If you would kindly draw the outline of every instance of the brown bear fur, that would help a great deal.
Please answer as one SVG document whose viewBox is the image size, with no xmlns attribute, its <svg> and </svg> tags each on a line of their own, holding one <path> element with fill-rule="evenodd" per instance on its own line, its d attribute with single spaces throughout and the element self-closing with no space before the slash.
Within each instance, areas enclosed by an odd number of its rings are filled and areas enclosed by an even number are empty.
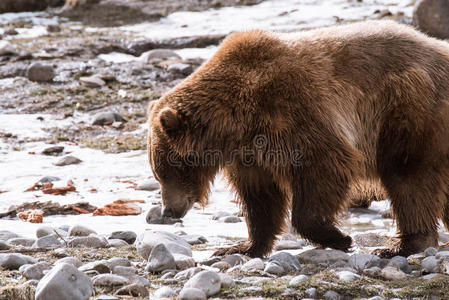
<svg viewBox="0 0 449 300">
<path fill-rule="evenodd" d="M 351 190 L 361 182 L 380 181 L 391 201 L 401 240 L 397 247 L 382 252 L 382 256 L 407 255 L 437 244 L 437 228 L 439 217 L 449 226 L 448 182 L 449 178 L 449 44 L 428 37 L 407 26 L 388 21 L 371 21 L 297 33 L 279 34 L 257 30 L 233 34 L 226 39 L 213 57 L 193 74 L 150 107 L 149 157 L 155 176 L 161 184 L 165 215 L 182 217 L 195 201 L 206 205 L 209 185 L 218 171 L 223 170 L 242 203 L 249 232 L 249 242 L 219 252 L 220 254 L 238 252 L 254 256 L 263 256 L 271 250 L 276 235 L 280 233 L 290 208 L 292 212 L 292 226 L 305 238 L 322 246 L 347 251 L 351 246 L 351 239 L 336 228 L 338 214 L 349 205 Z M 218 155 L 219 159 L 210 159 L 210 153 Z"/>
</svg>

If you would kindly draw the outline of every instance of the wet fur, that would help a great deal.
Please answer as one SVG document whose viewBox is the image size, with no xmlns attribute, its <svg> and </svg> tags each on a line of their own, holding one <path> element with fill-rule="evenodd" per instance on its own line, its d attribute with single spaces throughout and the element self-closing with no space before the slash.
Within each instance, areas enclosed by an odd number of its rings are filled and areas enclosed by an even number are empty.
<svg viewBox="0 0 449 300">
<path fill-rule="evenodd" d="M 397 248 L 382 252 L 383 256 L 407 255 L 437 244 L 437 226 L 439 217 L 449 226 L 448 184 L 449 180 L 449 45 L 420 33 L 407 26 L 385 21 L 374 21 L 288 34 L 278 34 L 262 31 L 252 31 L 232 34 L 223 43 L 215 55 L 190 77 L 152 105 L 150 116 L 149 154 L 161 147 L 174 150 L 183 158 L 192 149 L 200 156 L 212 149 L 222 152 L 224 162 L 233 154 L 233 163 L 199 167 L 185 172 L 201 172 L 201 189 L 206 189 L 218 171 L 223 170 L 242 202 L 248 227 L 249 239 L 247 243 L 218 253 L 242 252 L 254 256 L 262 256 L 270 252 L 276 235 L 280 233 L 290 207 L 292 211 L 292 224 L 303 237 L 319 245 L 347 251 L 351 246 L 351 239 L 336 228 L 337 215 L 347 207 L 363 182 L 379 182 L 391 201 L 401 241 Z M 167 132 L 160 120 L 160 112 L 167 107 L 175 110 L 180 121 L 178 130 Z M 269 151 L 280 151 L 285 154 L 285 162 L 291 161 L 299 149 L 300 164 L 274 163 Z M 246 165 L 243 147 L 254 152 L 254 164 Z M 266 143 L 261 147 L 254 144 L 256 136 L 266 136 Z M 173 172 L 172 168 L 165 166 L 161 172 Z M 192 181 L 190 188 L 196 188 Z"/>
</svg>

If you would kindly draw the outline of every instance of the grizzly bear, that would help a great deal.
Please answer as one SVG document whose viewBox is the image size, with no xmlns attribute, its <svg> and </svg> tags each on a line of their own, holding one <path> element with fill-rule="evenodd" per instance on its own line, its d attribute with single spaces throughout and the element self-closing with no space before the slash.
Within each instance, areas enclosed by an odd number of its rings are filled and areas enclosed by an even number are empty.
<svg viewBox="0 0 449 300">
<path fill-rule="evenodd" d="M 270 252 L 276 237 L 283 229 L 290 210 L 292 226 L 305 238 L 317 245 L 348 251 L 353 241 L 336 227 L 338 214 L 348 206 L 352 187 L 360 182 L 380 182 L 388 195 L 397 224 L 400 241 L 395 247 L 378 251 L 381 256 L 408 255 L 438 244 L 437 230 L 439 217 L 449 228 L 449 45 L 418 32 L 412 28 L 389 21 L 371 21 L 295 33 L 275 33 L 258 30 L 231 34 L 221 45 L 215 55 L 184 81 L 160 99 L 150 104 L 148 149 L 150 163 L 156 179 L 160 182 L 165 216 L 183 217 L 195 202 L 206 205 L 210 185 L 218 171 L 223 171 L 241 201 L 248 227 L 249 241 L 227 249 L 218 250 L 217 254 L 242 253 L 252 256 L 262 256 Z"/>
</svg>

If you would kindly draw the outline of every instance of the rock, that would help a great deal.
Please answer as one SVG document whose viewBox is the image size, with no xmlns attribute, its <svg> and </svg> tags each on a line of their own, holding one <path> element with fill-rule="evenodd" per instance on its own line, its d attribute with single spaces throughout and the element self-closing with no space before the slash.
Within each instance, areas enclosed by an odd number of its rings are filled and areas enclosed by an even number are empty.
<svg viewBox="0 0 449 300">
<path fill-rule="evenodd" d="M 49 235 L 54 233 L 52 228 L 48 226 L 40 226 L 36 231 L 36 237 L 39 238 Z"/>
<path fill-rule="evenodd" d="M 115 294 L 116 295 L 120 295 L 136 297 L 147 298 L 149 294 L 148 290 L 142 285 L 138 284 L 132 284 L 123 287 L 118 290 Z"/>
<path fill-rule="evenodd" d="M 421 261 L 421 265 L 424 271 L 428 273 L 438 272 L 440 269 L 440 260 L 436 259 L 436 257 L 434 256 L 428 256 Z"/>
<path fill-rule="evenodd" d="M 14 48 L 10 42 L 2 40 L 0 40 L 0 56 L 8 55 L 12 54 L 16 53 L 15 52 Z"/>
<path fill-rule="evenodd" d="M 245 263 L 246 261 L 244 257 L 240 254 L 232 254 L 227 256 L 222 260 L 225 262 L 229 263 L 231 267 L 233 267 L 237 265 L 241 265 Z"/>
<path fill-rule="evenodd" d="M 111 235 L 107 238 L 110 239 L 119 239 L 123 240 L 129 244 L 131 244 L 130 245 L 134 243 L 137 237 L 136 233 L 132 231 L 118 231 L 111 233 Z"/>
<path fill-rule="evenodd" d="M 394 267 L 388 266 L 381 271 L 381 276 L 386 279 L 395 281 L 398 280 L 403 280 L 407 278 L 406 274 L 402 271 Z"/>
<path fill-rule="evenodd" d="M 350 257 L 348 254 L 342 251 L 338 250 L 331 250 L 313 249 L 300 253 L 297 257 L 300 263 L 305 264 L 318 264 L 322 263 L 331 264 L 341 261 L 349 262 Z"/>
<path fill-rule="evenodd" d="M 59 25 L 55 24 L 48 24 L 46 28 L 49 33 L 52 33 L 61 32 L 61 27 Z"/>
<path fill-rule="evenodd" d="M 148 258 L 148 263 L 145 270 L 149 272 L 160 272 L 165 270 L 176 269 L 176 265 L 175 260 L 173 256 L 164 244 L 159 244 L 152 248 L 151 252 Z"/>
<path fill-rule="evenodd" d="M 176 269 L 181 270 L 189 269 L 190 268 L 195 267 L 195 261 L 192 257 L 181 254 L 175 254 L 177 253 L 173 254 L 175 262 L 176 268 Z"/>
<path fill-rule="evenodd" d="M 4 230 L 0 230 L 0 241 L 6 241 L 10 239 L 19 237 L 19 235 L 15 233 L 8 231 Z"/>
<path fill-rule="evenodd" d="M 207 297 L 204 291 L 200 289 L 196 288 L 189 288 L 184 287 L 181 291 L 179 295 L 179 299 L 184 300 L 205 300 L 208 298 Z"/>
<path fill-rule="evenodd" d="M 191 245 L 195 245 L 207 243 L 208 241 L 204 236 L 198 235 L 183 235 L 182 238 L 188 243 Z"/>
<path fill-rule="evenodd" d="M 116 266 L 111 269 L 113 269 L 113 273 L 119 275 L 126 277 L 130 276 L 128 275 L 133 275 L 137 274 L 137 269 L 133 267 L 117 266 Z"/>
<path fill-rule="evenodd" d="M 40 82 L 51 82 L 56 75 L 54 70 L 52 66 L 36 62 L 37 63 L 32 63 L 27 69 L 26 73 L 26 77 L 31 81 Z"/>
<path fill-rule="evenodd" d="M 25 255 L 17 253 L 0 253 L 0 267 L 7 270 L 18 270 L 22 265 L 29 264 L 34 264 L 37 262 L 36 259 L 30 256 Z"/>
<path fill-rule="evenodd" d="M 44 275 L 44 271 L 49 270 L 53 267 L 51 264 L 47 262 L 41 262 L 34 264 L 27 267 L 23 270 L 22 274 L 25 278 L 30 279 L 40 280 Z"/>
<path fill-rule="evenodd" d="M 35 297 L 36 300 L 48 300 L 52 299 L 65 300 L 88 300 L 93 293 L 93 287 L 91 279 L 73 266 L 69 264 L 62 263 L 57 265 L 42 278 L 37 286 Z"/>
<path fill-rule="evenodd" d="M 434 256 L 438 259 L 449 259 L 449 251 L 440 251 Z"/>
<path fill-rule="evenodd" d="M 228 212 L 222 211 L 218 211 L 220 212 L 215 213 L 213 217 L 212 216 L 212 220 L 219 220 L 221 218 L 228 216 L 232 216 L 232 214 Z"/>
<path fill-rule="evenodd" d="M 92 125 L 97 125 L 101 126 L 114 123 L 115 122 L 124 122 L 126 121 L 121 114 L 120 114 L 116 112 L 102 112 L 104 113 L 100 113 L 95 116 Z"/>
<path fill-rule="evenodd" d="M 433 247 L 431 247 L 427 248 L 424 252 L 424 255 L 427 257 L 431 256 L 435 256 L 438 252 L 438 250 L 437 249 Z"/>
<path fill-rule="evenodd" d="M 137 185 L 136 190 L 154 191 L 160 189 L 160 185 L 157 181 L 153 180 L 149 180 L 147 181 L 146 181 Z"/>
<path fill-rule="evenodd" d="M 55 262 L 55 266 L 57 264 L 69 264 L 75 266 L 73 267 L 79 268 L 82 264 L 82 263 L 78 258 L 74 257 L 65 257 L 60 259 Z"/>
<path fill-rule="evenodd" d="M 336 292 L 331 290 L 328 291 L 323 295 L 324 299 L 331 300 L 338 300 L 343 298 Z"/>
<path fill-rule="evenodd" d="M 202 269 L 198 267 L 194 267 L 178 272 L 174 277 L 174 279 L 179 280 L 187 280 L 191 278 L 198 273 L 202 271 Z"/>
<path fill-rule="evenodd" d="M 119 239 L 109 239 L 108 242 L 110 247 L 116 247 L 116 248 L 120 247 L 124 247 L 129 246 L 129 244 L 123 240 Z"/>
<path fill-rule="evenodd" d="M 148 257 L 153 247 L 159 244 L 164 244 L 169 251 L 174 254 L 174 253 L 183 254 L 188 256 L 192 256 L 191 246 L 182 238 L 174 234 L 168 232 L 160 231 L 146 231 L 140 235 L 136 241 L 136 247 L 138 252 L 144 259 L 148 259 Z"/>
<path fill-rule="evenodd" d="M 274 249 L 278 251 L 282 250 L 297 249 L 301 249 L 306 244 L 302 241 L 292 240 L 278 240 L 275 244 Z"/>
<path fill-rule="evenodd" d="M 75 225 L 69 228 L 68 235 L 71 236 L 88 236 L 91 234 L 95 234 L 97 233 L 93 230 L 82 225 Z"/>
<path fill-rule="evenodd" d="M 88 263 L 87 263 L 78 268 L 80 271 L 85 272 L 91 271 L 94 270 L 98 272 L 100 274 L 110 273 L 111 271 L 111 269 L 105 261 L 93 261 Z"/>
<path fill-rule="evenodd" d="M 238 217 L 236 216 L 227 216 L 225 217 L 223 217 L 217 220 L 220 222 L 225 223 L 238 223 L 243 221 Z"/>
<path fill-rule="evenodd" d="M 362 247 L 379 247 L 385 245 L 389 238 L 385 236 L 382 236 L 378 234 L 374 233 L 361 233 L 363 234 L 358 234 L 353 237 L 354 243 L 359 246 Z"/>
<path fill-rule="evenodd" d="M 122 257 L 115 257 L 108 259 L 106 262 L 111 269 L 112 269 L 119 266 L 124 267 L 130 267 L 131 265 L 131 261 L 130 263 L 129 259 Z"/>
<path fill-rule="evenodd" d="M 101 274 L 93 277 L 92 280 L 94 286 L 121 286 L 129 284 L 129 280 L 125 277 L 113 274 Z"/>
<path fill-rule="evenodd" d="M 211 271 L 201 271 L 186 282 L 183 288 L 196 288 L 201 290 L 208 296 L 212 296 L 220 292 L 221 286 L 221 280 L 219 274 L 215 272 Z"/>
<path fill-rule="evenodd" d="M 339 271 L 341 272 L 337 272 L 337 276 L 338 276 L 340 280 L 348 282 L 352 282 L 357 281 L 360 277 L 360 276 L 352 272 L 348 271 Z"/>
<path fill-rule="evenodd" d="M 150 63 L 155 60 L 161 60 L 174 59 L 181 60 L 182 58 L 172 50 L 166 49 L 156 49 L 148 51 L 142 54 L 140 58 L 142 61 Z"/>
<path fill-rule="evenodd" d="M 231 288 L 235 286 L 235 282 L 233 278 L 227 274 L 219 273 L 221 284 L 221 288 L 228 289 L 226 288 Z"/>
<path fill-rule="evenodd" d="M 226 270 L 232 267 L 231 266 L 229 263 L 228 263 L 224 261 L 221 261 L 214 263 L 210 266 L 216 268 L 217 268 L 221 270 Z"/>
<path fill-rule="evenodd" d="M 43 150 L 42 153 L 44 155 L 52 156 L 56 156 L 60 154 L 64 149 L 64 147 L 62 146 L 51 146 L 53 147 L 49 147 Z"/>
<path fill-rule="evenodd" d="M 265 272 L 275 275 L 280 276 L 284 275 L 286 272 L 282 265 L 277 261 L 273 261 L 267 263 L 264 269 Z"/>
<path fill-rule="evenodd" d="M 273 255 L 269 258 L 269 262 L 278 262 L 283 268 L 287 273 L 298 271 L 301 269 L 300 263 L 296 257 L 287 252 L 280 252 Z"/>
<path fill-rule="evenodd" d="M 163 298 L 168 298 L 175 297 L 176 295 L 175 291 L 170 287 L 168 286 L 164 286 L 155 291 L 154 296 L 156 299 Z"/>
<path fill-rule="evenodd" d="M 264 262 L 259 258 L 254 258 L 247 262 L 242 266 L 242 270 L 245 272 L 254 272 L 264 270 Z"/>
<path fill-rule="evenodd" d="M 17 35 L 18 33 L 18 32 L 15 28 L 11 27 L 10 28 L 6 28 L 4 31 L 4 34 L 7 35 Z"/>
<path fill-rule="evenodd" d="M 371 265 L 380 259 L 378 256 L 370 254 L 359 254 L 357 253 L 350 256 L 349 261 L 350 267 L 358 271 L 363 271 L 369 265 Z"/>
<path fill-rule="evenodd" d="M 440 275 L 441 274 L 435 273 L 430 273 L 432 274 L 428 274 L 421 277 L 424 280 L 431 280 Z"/>
<path fill-rule="evenodd" d="M 400 256 L 394 256 L 390 261 L 387 266 L 390 266 L 395 267 L 401 270 L 405 273 L 409 274 L 411 271 L 411 269 L 408 263 L 407 258 Z"/>
<path fill-rule="evenodd" d="M 446 0 L 418 0 L 415 5 L 413 15 L 413 24 L 422 31 L 428 34 L 441 39 L 449 39 L 449 2 Z"/>
<path fill-rule="evenodd" d="M 291 287 L 299 287 L 303 282 L 307 282 L 309 279 L 309 277 L 305 275 L 299 275 L 294 277 L 289 281 L 288 286 Z"/>
<path fill-rule="evenodd" d="M 54 256 L 60 258 L 68 257 L 70 255 L 68 250 L 65 248 L 58 248 L 54 250 L 53 253 Z"/>
<path fill-rule="evenodd" d="M 84 247 L 101 248 L 105 248 L 109 245 L 108 244 L 105 238 L 101 237 L 94 236 L 90 236 L 84 237 L 86 236 L 80 236 L 82 237 L 77 237 L 71 240 L 68 244 L 71 247 Z"/>
<path fill-rule="evenodd" d="M 174 63 L 176 64 L 171 64 L 167 69 L 168 71 L 173 73 L 176 74 L 180 74 L 186 76 L 191 75 L 189 74 L 193 73 L 193 68 L 190 64 L 180 63 Z"/>
<path fill-rule="evenodd" d="M 11 245 L 18 246 L 29 247 L 33 245 L 35 241 L 36 240 L 32 238 L 28 238 L 16 237 L 18 238 L 13 238 L 8 240 L 7 242 Z"/>
<path fill-rule="evenodd" d="M 53 164 L 56 166 L 63 166 L 75 164 L 78 164 L 82 162 L 83 161 L 73 156 L 69 155 L 66 155 L 68 156 L 63 157 L 55 163 Z"/>
<path fill-rule="evenodd" d="M 106 84 L 104 80 L 99 76 L 97 75 L 92 75 L 94 76 L 81 77 L 79 78 L 80 82 L 81 82 L 87 86 L 92 88 L 101 87 L 105 85 Z"/>
<path fill-rule="evenodd" d="M 54 176 L 44 176 L 46 177 L 42 177 L 38 182 L 43 183 L 45 183 L 58 181 L 62 180 L 58 177 Z M 64 149 L 63 147 L 62 151 Z"/>
<path fill-rule="evenodd" d="M 56 234 L 52 234 L 37 239 L 33 244 L 32 247 L 35 248 L 51 248 L 61 246 L 59 245 L 63 245 Z"/>
<path fill-rule="evenodd" d="M 317 289 L 315 288 L 310 288 L 306 290 L 305 291 L 305 296 L 306 294 L 309 298 L 316 299 L 317 297 Z"/>
<path fill-rule="evenodd" d="M 7 242 L 0 240 L 0 250 L 9 250 L 11 247 L 12 246 L 7 243 Z"/>
<path fill-rule="evenodd" d="M 159 205 L 157 206 L 153 206 L 148 212 L 146 218 L 146 222 L 149 224 L 174 224 L 181 221 L 179 220 L 181 219 L 175 219 L 168 217 L 163 217 L 162 214 L 162 207 L 163 206 Z"/>
<path fill-rule="evenodd" d="M 378 267 L 371 267 L 363 270 L 363 274 L 364 274 L 371 277 L 379 277 L 381 274 L 382 269 Z"/>
</svg>

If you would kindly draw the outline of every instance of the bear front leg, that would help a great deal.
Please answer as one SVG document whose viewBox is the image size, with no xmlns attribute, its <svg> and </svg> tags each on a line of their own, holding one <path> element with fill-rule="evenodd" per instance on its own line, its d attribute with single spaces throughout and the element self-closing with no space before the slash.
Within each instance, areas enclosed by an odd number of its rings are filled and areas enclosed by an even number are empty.
<svg viewBox="0 0 449 300">
<path fill-rule="evenodd" d="M 280 234 L 284 225 L 287 212 L 287 199 L 278 184 L 270 174 L 260 168 L 254 167 L 239 166 L 228 172 L 229 181 L 232 183 L 241 200 L 248 229 L 249 240 L 246 242 L 227 249 L 220 249 L 213 254 L 216 255 L 222 255 L 226 254 L 239 253 L 247 255 L 251 257 L 262 257 L 271 251 L 277 234 Z"/>
</svg>

